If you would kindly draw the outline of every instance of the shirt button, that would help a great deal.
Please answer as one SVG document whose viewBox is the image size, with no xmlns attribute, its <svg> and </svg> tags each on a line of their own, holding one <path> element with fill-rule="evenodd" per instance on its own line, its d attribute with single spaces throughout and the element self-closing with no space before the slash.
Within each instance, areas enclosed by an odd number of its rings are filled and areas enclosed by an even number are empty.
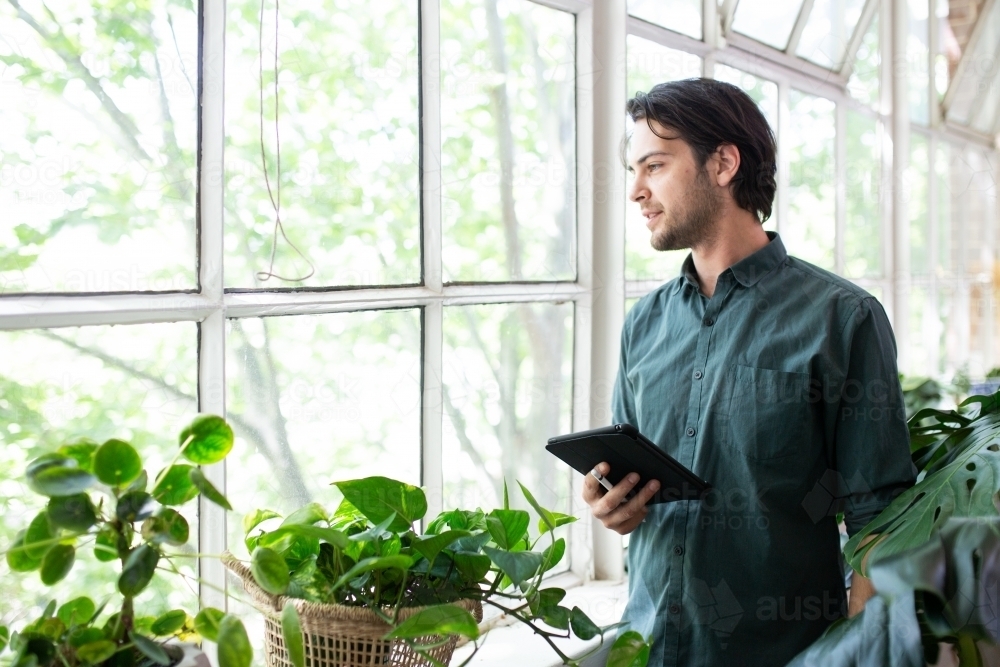
<svg viewBox="0 0 1000 667">
<path fill-rule="evenodd" d="M 698 370 L 694 372 L 693 376 L 695 380 L 700 380 L 703 376 L 703 375 L 702 371 Z"/>
<path fill-rule="evenodd" d="M 673 550 L 674 554 L 678 556 L 682 555 L 684 552 L 683 546 L 678 545 L 673 548 Z"/>
<path fill-rule="evenodd" d="M 675 604 L 669 606 L 669 612 L 674 615 L 679 614 L 680 610 L 679 606 Z"/>
<path fill-rule="evenodd" d="M 711 326 L 714 324 L 714 320 L 709 317 L 704 319 L 703 323 L 707 326 Z"/>
<path fill-rule="evenodd" d="M 689 437 L 693 437 L 695 434 L 695 429 L 689 426 L 686 430 L 686 435 Z"/>
</svg>

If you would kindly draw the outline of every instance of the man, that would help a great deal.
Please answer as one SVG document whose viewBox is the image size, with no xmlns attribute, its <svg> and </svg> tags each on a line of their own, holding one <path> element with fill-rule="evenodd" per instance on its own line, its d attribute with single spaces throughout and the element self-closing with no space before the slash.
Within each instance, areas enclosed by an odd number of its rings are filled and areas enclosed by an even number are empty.
<svg viewBox="0 0 1000 667">
<path fill-rule="evenodd" d="M 644 506 L 658 488 L 652 481 L 630 502 L 619 504 L 636 482 L 628 477 L 607 493 L 588 475 L 583 498 L 607 528 L 629 535 L 630 594 L 624 620 L 654 641 L 649 665 L 784 665 L 847 611 L 836 513 L 843 511 L 849 535 L 861 529 L 914 480 L 891 328 L 879 301 L 847 280 L 787 255 L 778 235 L 764 230 L 775 192 L 775 139 L 754 102 L 738 88 L 715 80 L 692 79 L 658 85 L 629 101 L 627 109 L 634 122 L 627 167 L 635 176 L 628 198 L 640 206 L 656 250 L 691 249 L 679 276 L 641 299 L 628 314 L 622 332 L 620 367 L 613 398 L 613 421 L 629 423 L 715 488 L 704 499 Z M 855 573 L 849 612 L 855 613 L 874 592 L 869 582 Z"/>
</svg>

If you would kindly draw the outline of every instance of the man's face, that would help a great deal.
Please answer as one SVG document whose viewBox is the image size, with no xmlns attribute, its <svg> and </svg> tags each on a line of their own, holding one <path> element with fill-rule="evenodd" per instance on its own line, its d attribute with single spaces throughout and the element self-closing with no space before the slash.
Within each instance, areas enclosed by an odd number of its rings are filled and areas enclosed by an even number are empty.
<svg viewBox="0 0 1000 667">
<path fill-rule="evenodd" d="M 651 244 L 654 249 L 663 251 L 690 248 L 709 243 L 715 238 L 721 203 L 704 167 L 700 167 L 690 146 L 680 138 L 673 138 L 678 135 L 654 122 L 655 134 L 645 118 L 636 121 L 629 154 L 629 170 L 636 176 L 628 194 L 630 200 L 639 204 L 647 226 L 651 233 Z"/>
</svg>

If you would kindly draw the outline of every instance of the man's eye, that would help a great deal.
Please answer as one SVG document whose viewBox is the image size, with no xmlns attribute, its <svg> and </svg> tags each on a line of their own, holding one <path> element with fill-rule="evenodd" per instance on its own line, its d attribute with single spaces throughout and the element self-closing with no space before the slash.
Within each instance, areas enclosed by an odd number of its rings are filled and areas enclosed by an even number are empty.
<svg viewBox="0 0 1000 667">
<path fill-rule="evenodd" d="M 658 163 L 653 163 L 655 164 L 651 164 L 647 165 L 648 172 L 649 171 L 654 171 L 658 169 L 661 165 Z"/>
</svg>

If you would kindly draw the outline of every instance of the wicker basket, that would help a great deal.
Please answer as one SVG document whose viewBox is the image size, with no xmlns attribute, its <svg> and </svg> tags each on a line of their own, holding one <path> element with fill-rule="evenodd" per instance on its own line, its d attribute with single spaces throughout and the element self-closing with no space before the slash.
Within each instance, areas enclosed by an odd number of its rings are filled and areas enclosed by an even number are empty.
<svg viewBox="0 0 1000 667">
<path fill-rule="evenodd" d="M 309 667 L 368 667 L 374 665 L 390 665 L 396 667 L 430 667 L 433 663 L 416 653 L 403 641 L 382 639 L 392 628 L 368 608 L 308 602 L 304 600 L 271 595 L 258 586 L 247 566 L 227 551 L 222 558 L 225 566 L 240 578 L 255 607 L 265 616 L 265 664 L 269 667 L 293 667 L 285 648 L 281 626 L 281 611 L 286 602 L 292 602 L 299 613 L 305 647 L 306 663 Z M 457 636 L 449 641 L 425 652 L 441 663 L 447 665 L 456 647 Z M 473 614 L 477 621 L 482 621 L 482 606 L 477 600 L 459 600 L 456 604 Z M 418 638 L 414 643 L 419 645 L 439 642 L 443 638 L 436 636 Z M 423 608 L 416 607 L 400 610 L 399 618 L 405 619 Z"/>
</svg>

